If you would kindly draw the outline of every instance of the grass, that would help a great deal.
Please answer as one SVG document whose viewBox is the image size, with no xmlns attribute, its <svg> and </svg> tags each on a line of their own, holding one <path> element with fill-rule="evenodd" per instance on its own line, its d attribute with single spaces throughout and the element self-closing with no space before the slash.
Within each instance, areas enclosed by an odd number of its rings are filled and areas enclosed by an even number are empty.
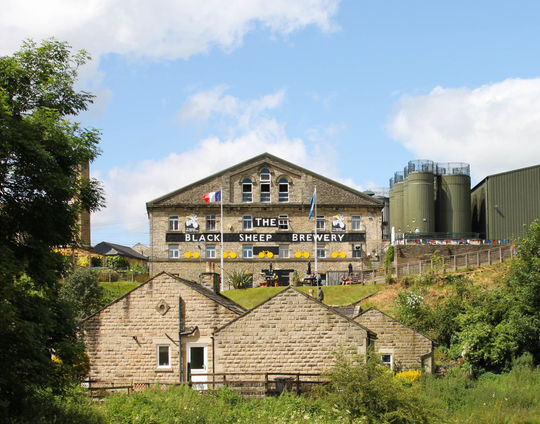
<svg viewBox="0 0 540 424">
<path fill-rule="evenodd" d="M 140 285 L 141 284 L 137 282 L 125 281 L 118 281 L 116 282 L 101 282 L 100 285 L 104 290 L 102 306 L 105 306 L 126 293 Z"/>
<path fill-rule="evenodd" d="M 327 286 L 323 287 L 324 299 L 324 303 L 331 305 L 346 305 L 354 302 L 369 294 L 377 292 L 380 286 L 370 285 L 352 285 L 348 286 Z M 227 297 L 245 307 L 250 309 L 258 305 L 285 288 L 285 287 L 262 287 L 256 288 L 233 290 L 224 291 L 222 294 Z M 313 289 L 316 296 L 316 287 L 308 286 L 297 287 L 301 291 L 308 294 L 310 289 Z"/>
</svg>

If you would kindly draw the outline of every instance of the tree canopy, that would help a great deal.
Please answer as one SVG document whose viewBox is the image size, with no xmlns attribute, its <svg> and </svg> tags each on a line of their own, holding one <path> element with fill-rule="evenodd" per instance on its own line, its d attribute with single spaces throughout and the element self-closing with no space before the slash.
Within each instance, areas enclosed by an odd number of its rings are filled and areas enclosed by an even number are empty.
<svg viewBox="0 0 540 424">
<path fill-rule="evenodd" d="M 93 98 L 91 94 L 74 88 L 79 69 L 90 57 L 83 51 L 72 54 L 69 44 L 50 39 L 39 44 L 26 40 L 19 51 L 10 56 L 0 57 L 0 340 L 0 361 L 4 366 L 0 379 L 0 416 L 14 415 L 26 409 L 37 390 L 48 387 L 59 387 L 55 377 L 55 362 L 50 360 L 53 354 L 66 366 L 76 361 L 81 349 L 76 340 L 76 327 L 69 308 L 58 298 L 59 280 L 64 270 L 64 263 L 60 255 L 53 251 L 53 247 L 77 244 L 78 216 L 82 210 L 96 211 L 103 203 L 103 195 L 98 181 L 81 177 L 80 168 L 97 158 L 100 131 L 90 128 L 84 128 L 72 120 L 73 116 L 86 109 Z"/>
</svg>

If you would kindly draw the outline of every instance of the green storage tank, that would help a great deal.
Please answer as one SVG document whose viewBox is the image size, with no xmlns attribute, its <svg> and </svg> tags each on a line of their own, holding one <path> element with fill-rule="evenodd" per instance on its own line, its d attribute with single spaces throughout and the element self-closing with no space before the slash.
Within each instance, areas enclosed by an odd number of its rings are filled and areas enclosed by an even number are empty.
<svg viewBox="0 0 540 424">
<path fill-rule="evenodd" d="M 394 217 L 396 223 L 391 225 L 393 225 L 397 234 L 403 232 L 403 216 L 404 212 L 403 195 L 403 190 L 404 186 L 403 182 L 400 182 L 394 185 L 394 194 L 396 207 L 396 211 Z"/>
<path fill-rule="evenodd" d="M 471 184 L 469 175 L 455 174 L 456 175 L 440 175 L 438 178 L 438 191 L 437 196 L 438 200 L 437 204 L 438 208 L 438 232 L 451 233 L 467 233 L 471 231 L 471 201 L 470 190 Z"/>
<path fill-rule="evenodd" d="M 426 233 L 435 231 L 435 218 L 434 195 L 434 174 L 431 172 L 410 172 L 405 182 L 407 185 L 407 223 L 409 226 L 408 232 L 415 232 Z"/>
<path fill-rule="evenodd" d="M 409 187 L 408 178 L 405 178 L 402 184 L 403 184 L 402 205 L 403 205 L 401 217 L 401 229 L 403 233 L 411 232 L 410 222 L 409 207 L 408 201 L 409 197 Z"/>
</svg>

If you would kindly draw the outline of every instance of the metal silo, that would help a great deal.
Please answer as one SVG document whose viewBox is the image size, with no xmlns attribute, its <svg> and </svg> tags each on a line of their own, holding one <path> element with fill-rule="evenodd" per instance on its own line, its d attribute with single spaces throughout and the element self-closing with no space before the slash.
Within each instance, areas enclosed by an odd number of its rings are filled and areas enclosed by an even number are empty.
<svg viewBox="0 0 540 424">
<path fill-rule="evenodd" d="M 418 232 L 423 233 L 435 231 L 435 216 L 434 193 L 434 165 L 432 161 L 420 160 L 415 161 L 410 161 L 408 165 L 408 175 L 404 183 L 407 191 L 407 218 L 408 232 Z"/>
<path fill-rule="evenodd" d="M 403 204 L 403 174 L 400 172 L 396 172 L 393 178 L 390 179 L 390 187 L 391 187 L 389 195 L 390 195 L 390 227 L 394 227 L 395 232 L 398 233 L 402 232 L 403 213 L 404 209 Z"/>
<path fill-rule="evenodd" d="M 437 165 L 438 182 L 437 195 L 437 216 L 438 220 L 437 231 L 447 233 L 454 233 L 457 237 L 459 233 L 466 233 L 471 231 L 471 222 L 470 169 L 470 165 L 463 163 L 446 163 Z"/>
</svg>

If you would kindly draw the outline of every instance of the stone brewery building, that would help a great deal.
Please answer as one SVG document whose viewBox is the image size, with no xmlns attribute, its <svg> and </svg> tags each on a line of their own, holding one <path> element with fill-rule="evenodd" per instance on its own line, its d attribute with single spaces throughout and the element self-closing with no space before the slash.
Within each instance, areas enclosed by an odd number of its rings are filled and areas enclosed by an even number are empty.
<svg viewBox="0 0 540 424">
<path fill-rule="evenodd" d="M 271 263 L 282 284 L 288 284 L 292 272 L 297 271 L 302 277 L 306 274 L 308 262 L 313 266 L 315 253 L 318 258 L 318 270 L 324 280 L 327 271 L 346 271 L 351 263 L 354 270 L 359 269 L 363 257 L 378 254 L 382 248 L 382 203 L 377 199 L 269 154 L 265 153 L 147 203 L 147 208 L 150 224 L 150 268 L 151 276 L 163 271 L 194 281 L 199 281 L 204 273 L 220 274 L 220 261 L 221 223 L 220 202 L 204 203 L 203 194 L 220 190 L 223 204 L 224 276 L 235 270 L 243 270 L 253 275 L 255 287 L 263 281 L 263 270 L 268 270 Z M 316 186 L 317 192 L 317 215 L 308 220 L 311 199 Z M 314 251 L 315 224 L 317 228 L 317 252 Z"/>
<path fill-rule="evenodd" d="M 341 348 L 363 356 L 371 345 L 383 362 L 394 369 L 424 368 L 426 372 L 432 372 L 434 342 L 375 309 L 370 309 L 353 318 L 347 316 L 292 287 L 286 288 L 251 310 L 247 310 L 227 298 L 196 283 L 162 272 L 123 296 L 85 320 L 85 342 L 90 360 L 90 380 L 98 385 L 118 385 L 144 383 L 174 383 L 187 381 L 188 364 L 193 381 L 207 381 L 207 373 L 315 373 L 324 371 L 333 365 L 335 350 Z"/>
</svg>

